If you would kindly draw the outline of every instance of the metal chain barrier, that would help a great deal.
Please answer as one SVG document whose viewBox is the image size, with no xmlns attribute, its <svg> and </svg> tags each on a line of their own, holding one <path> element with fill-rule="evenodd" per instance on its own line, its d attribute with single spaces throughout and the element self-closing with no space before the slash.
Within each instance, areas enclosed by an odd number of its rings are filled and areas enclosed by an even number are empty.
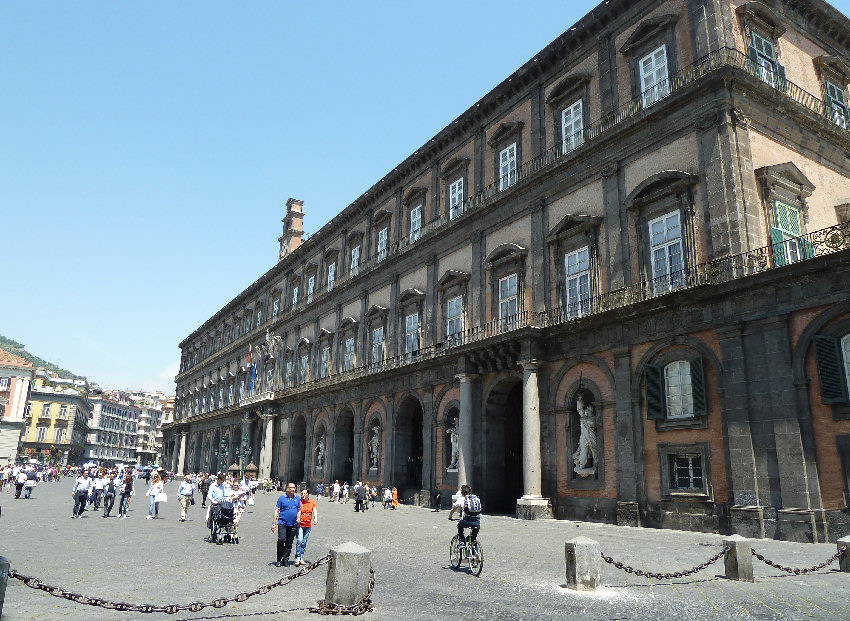
<svg viewBox="0 0 850 621">
<path fill-rule="evenodd" d="M 848 550 L 846 546 L 842 546 L 832 557 L 817 565 L 807 568 L 791 568 L 772 561 L 766 558 L 754 550 L 751 550 L 753 556 L 770 566 L 790 574 L 800 575 L 814 572 L 824 568 L 832 563 Z"/>
<path fill-rule="evenodd" d="M 23 575 L 13 569 L 9 569 L 9 577 L 19 580 L 27 587 L 44 591 L 51 595 L 81 604 L 100 607 L 111 610 L 145 613 L 158 613 L 175 614 L 182 611 L 198 612 L 208 607 L 221 608 L 233 602 L 243 602 L 256 595 L 269 593 L 272 589 L 288 584 L 294 580 L 308 574 L 331 560 L 329 554 L 295 572 L 249 592 L 242 592 L 230 598 L 218 598 L 210 602 L 195 602 L 185 605 L 173 604 L 163 605 L 135 604 L 124 602 L 117 602 L 67 591 L 59 587 L 45 584 L 36 578 Z M 319 608 L 309 610 L 323 614 L 361 614 L 373 608 L 370 598 L 374 583 L 374 573 L 372 569 L 367 594 L 360 602 L 350 607 L 338 607 L 333 604 L 324 604 L 321 600 Z M 325 609 L 334 612 L 324 612 Z"/>
<path fill-rule="evenodd" d="M 619 569 L 623 570 L 627 573 L 660 580 L 666 580 L 685 577 L 701 571 L 717 561 L 730 549 L 727 545 L 722 550 L 703 563 L 687 570 L 668 573 L 658 573 L 646 571 L 629 566 L 601 553 L 601 557 L 605 562 L 610 564 Z"/>
<path fill-rule="evenodd" d="M 350 606 L 343 606 L 321 600 L 317 600 L 317 606 L 309 608 L 309 611 L 315 613 L 323 615 L 360 615 L 374 610 L 374 605 L 371 600 L 371 596 L 375 582 L 375 574 L 374 569 L 370 567 L 370 578 L 365 595 L 360 601 Z"/>
</svg>

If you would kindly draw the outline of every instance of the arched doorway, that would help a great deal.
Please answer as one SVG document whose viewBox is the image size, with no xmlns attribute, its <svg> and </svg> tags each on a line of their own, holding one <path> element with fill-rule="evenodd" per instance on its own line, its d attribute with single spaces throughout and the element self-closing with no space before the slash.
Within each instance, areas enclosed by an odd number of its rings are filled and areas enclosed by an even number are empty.
<svg viewBox="0 0 850 621">
<path fill-rule="evenodd" d="M 298 416 L 295 420 L 290 438 L 289 457 L 289 481 L 299 482 L 304 480 L 304 468 L 306 445 L 306 435 L 307 431 L 306 422 L 303 416 Z"/>
<path fill-rule="evenodd" d="M 509 378 L 502 381 L 493 388 L 487 401 L 483 423 L 484 436 L 483 475 L 482 496 L 487 512 L 516 514 L 516 501 L 524 494 L 522 436 L 522 382 L 515 378 Z"/>
<path fill-rule="evenodd" d="M 334 443 L 331 482 L 338 479 L 342 484 L 345 480 L 353 484 L 354 478 L 353 462 L 354 456 L 354 416 L 352 411 L 346 407 L 338 416 L 334 426 Z"/>
<path fill-rule="evenodd" d="M 423 432 L 423 409 L 419 400 L 412 396 L 408 396 L 401 403 L 396 414 L 393 437 L 393 477 L 392 484 L 401 489 L 414 490 L 422 490 Z"/>
</svg>

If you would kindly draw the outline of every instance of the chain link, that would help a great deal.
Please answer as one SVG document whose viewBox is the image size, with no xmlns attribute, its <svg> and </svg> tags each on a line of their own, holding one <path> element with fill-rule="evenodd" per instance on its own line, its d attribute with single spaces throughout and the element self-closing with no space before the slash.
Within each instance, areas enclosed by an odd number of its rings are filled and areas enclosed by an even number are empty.
<svg viewBox="0 0 850 621">
<path fill-rule="evenodd" d="M 790 574 L 800 575 L 814 572 L 824 568 L 832 563 L 848 550 L 846 546 L 841 546 L 837 552 L 831 557 L 825 561 L 817 565 L 807 568 L 793 568 L 787 567 L 766 558 L 754 550 L 751 550 L 753 556 L 770 566 Z"/>
<path fill-rule="evenodd" d="M 668 573 L 659 573 L 651 572 L 635 568 L 620 562 L 619 562 L 601 552 L 601 556 L 604 561 L 619 569 L 623 570 L 627 573 L 660 580 L 666 580 L 685 577 L 701 571 L 719 560 L 726 552 L 729 548 L 727 545 L 722 550 L 703 563 L 687 570 Z"/>
<path fill-rule="evenodd" d="M 360 615 L 374 610 L 374 605 L 371 600 L 371 596 L 375 582 L 375 574 L 374 569 L 370 567 L 370 578 L 365 595 L 360 601 L 350 606 L 343 606 L 326 602 L 323 600 L 317 600 L 317 606 L 309 608 L 309 611 L 315 613 L 323 615 Z"/>
<path fill-rule="evenodd" d="M 165 605 L 135 604 L 124 602 L 116 602 L 100 598 L 91 597 L 65 590 L 59 587 L 45 584 L 35 577 L 26 576 L 13 569 L 9 569 L 9 577 L 19 580 L 27 587 L 45 592 L 55 597 L 66 599 L 81 604 L 100 607 L 107 609 L 126 612 L 175 614 L 182 611 L 198 612 L 208 607 L 221 608 L 232 602 L 243 602 L 249 598 L 259 594 L 266 594 L 274 588 L 288 584 L 294 580 L 307 574 L 330 561 L 330 554 L 302 568 L 298 571 L 249 592 L 242 592 L 231 598 L 218 598 L 210 602 L 194 602 L 186 605 L 172 604 Z M 365 607 L 361 612 L 336 612 L 330 613 L 312 609 L 310 610 L 324 614 L 361 614 L 373 608 L 370 597 L 374 583 L 374 571 L 371 571 L 368 591 L 363 600 L 351 607 L 337 607 L 346 609 L 358 607 Z M 333 607 L 332 603 L 324 606 Z"/>
</svg>

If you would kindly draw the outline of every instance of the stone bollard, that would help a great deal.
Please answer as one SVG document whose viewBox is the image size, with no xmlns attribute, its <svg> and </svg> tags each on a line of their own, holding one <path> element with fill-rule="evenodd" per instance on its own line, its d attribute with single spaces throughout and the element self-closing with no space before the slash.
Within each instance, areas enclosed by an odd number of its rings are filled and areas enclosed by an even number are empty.
<svg viewBox="0 0 850 621">
<path fill-rule="evenodd" d="M 565 542 L 566 570 L 566 583 L 569 588 L 581 591 L 589 591 L 596 590 L 601 584 L 601 558 L 599 545 L 597 541 L 581 536 Z"/>
<path fill-rule="evenodd" d="M 732 580 L 745 581 L 754 582 L 752 559 L 752 548 L 749 540 L 736 534 L 729 537 L 722 542 L 729 548 L 726 552 L 725 557 L 725 578 Z"/>
<path fill-rule="evenodd" d="M 841 572 L 846 572 L 850 573 L 850 536 L 837 539 L 837 547 L 839 551 L 843 546 L 846 547 L 846 551 L 839 558 L 839 568 Z"/>
<path fill-rule="evenodd" d="M 370 579 L 371 559 L 371 551 L 353 542 L 347 542 L 330 549 L 331 558 L 328 571 L 326 586 L 325 602 L 345 606 L 356 604 L 366 593 Z"/>
<path fill-rule="evenodd" d="M 10 561 L 4 557 L 0 556 L 0 617 L 2 617 L 3 603 L 4 605 L 6 586 L 7 588 L 8 575 L 10 568 Z"/>
</svg>

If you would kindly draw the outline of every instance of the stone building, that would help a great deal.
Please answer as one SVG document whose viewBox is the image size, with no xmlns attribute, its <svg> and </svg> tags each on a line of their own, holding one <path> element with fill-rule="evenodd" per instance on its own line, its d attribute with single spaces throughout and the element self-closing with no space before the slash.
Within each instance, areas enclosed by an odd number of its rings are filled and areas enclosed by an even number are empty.
<svg viewBox="0 0 850 621">
<path fill-rule="evenodd" d="M 33 459 L 45 463 L 52 463 L 61 465 L 82 463 L 92 408 L 85 387 L 78 385 L 72 380 L 64 380 L 50 377 L 45 373 L 41 372 L 36 375 L 25 409 L 25 425 L 21 438 L 19 453 L 22 458 Z"/>
<path fill-rule="evenodd" d="M 109 466 L 117 464 L 134 464 L 137 460 L 138 429 L 142 413 L 142 409 L 133 403 L 130 394 L 120 391 L 106 391 L 99 390 L 89 395 L 92 406 L 92 415 L 87 437 L 84 460 L 100 465 Z"/>
<path fill-rule="evenodd" d="M 846 107 L 850 65 L 850 20 L 820 0 L 609 0 L 601 4 L 433 137 L 308 239 L 302 239 L 303 203 L 288 200 L 277 263 L 182 341 L 175 419 L 165 430 L 165 457 L 180 471 L 210 470 L 231 461 L 245 434 L 263 475 L 308 482 L 361 479 L 398 487 L 402 498 L 424 503 L 436 487 L 446 499 L 465 481 L 478 490 L 488 511 L 711 531 L 809 541 L 833 540 L 848 533 L 850 482 L 850 147 Z"/>
<path fill-rule="evenodd" d="M 35 375 L 33 365 L 24 359 L 0 348 L 0 464 L 4 464 L 14 461 L 18 453 L 18 448 L 25 422 L 25 417 L 24 413 L 29 396 L 30 387 Z"/>
</svg>

